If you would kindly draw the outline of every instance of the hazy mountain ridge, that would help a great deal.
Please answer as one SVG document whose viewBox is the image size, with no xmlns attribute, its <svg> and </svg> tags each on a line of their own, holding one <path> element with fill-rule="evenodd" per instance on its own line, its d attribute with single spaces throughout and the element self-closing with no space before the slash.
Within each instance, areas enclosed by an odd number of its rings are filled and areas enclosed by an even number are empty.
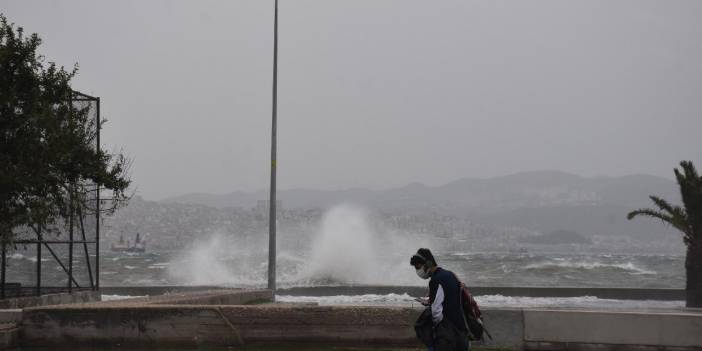
<svg viewBox="0 0 702 351">
<path fill-rule="evenodd" d="M 649 205 L 648 194 L 656 194 L 677 202 L 679 196 L 674 182 L 663 178 L 641 175 L 622 177 L 581 177 L 561 172 L 548 171 L 524 173 L 489 179 L 462 179 L 437 187 L 414 183 L 398 188 L 381 191 L 354 189 L 339 191 L 325 191 L 300 189 L 281 191 L 279 197 L 284 202 L 278 216 L 281 237 L 286 247 L 302 247 L 317 231 L 326 210 L 342 203 L 356 204 L 366 210 L 380 233 L 402 233 L 406 240 L 431 239 L 435 247 L 439 239 L 446 246 L 461 244 L 464 250 L 508 250 L 531 241 L 530 237 L 561 231 L 574 231 L 592 240 L 594 247 L 605 249 L 639 247 L 654 251 L 664 243 L 681 243 L 676 232 L 658 222 L 644 219 L 628 221 L 625 213 L 636 208 Z M 122 234 L 129 240 L 139 231 L 147 240 L 149 247 L 155 249 L 181 249 L 198 238 L 218 233 L 234 236 L 239 241 L 265 246 L 268 220 L 267 209 L 257 206 L 257 201 L 267 199 L 267 190 L 249 193 L 238 192 L 225 195 L 191 194 L 158 202 L 136 198 L 116 215 L 105 220 L 104 241 L 113 242 Z"/>
<path fill-rule="evenodd" d="M 583 177 L 559 171 L 536 171 L 486 179 L 464 178 L 439 186 L 429 186 L 419 183 L 412 183 L 403 187 L 379 191 L 360 189 L 333 191 L 298 189 L 280 191 L 278 197 L 286 209 L 325 209 L 340 203 L 353 203 L 377 210 L 411 214 L 434 213 L 468 219 L 479 225 L 494 227 L 515 227 L 542 233 L 564 230 L 576 231 L 589 237 L 600 235 L 622 235 L 648 239 L 659 239 L 671 230 L 659 222 L 641 219 L 632 221 L 626 220 L 626 214 L 633 209 L 650 206 L 649 195 L 657 195 L 676 203 L 680 201 L 676 185 L 672 180 L 648 175 L 633 175 L 618 177 Z M 204 205 L 221 208 L 228 207 L 253 208 L 257 202 L 268 198 L 267 190 L 252 193 L 238 192 L 222 195 L 192 194 L 166 199 L 161 203 L 186 203 Z"/>
<path fill-rule="evenodd" d="M 486 214 L 524 208 L 552 207 L 556 206 L 609 205 L 636 207 L 648 205 L 648 194 L 656 194 L 675 201 L 678 196 L 674 182 L 664 178 L 646 175 L 635 175 L 619 177 L 596 177 L 588 178 L 557 171 L 536 171 L 486 179 L 466 178 L 435 187 L 414 183 L 398 188 L 376 191 L 361 189 L 337 190 L 319 190 L 297 189 L 279 191 L 278 197 L 286 208 L 327 208 L 338 203 L 351 202 L 382 209 L 439 209 L 448 211 L 453 214 Z M 165 203 L 185 203 L 198 204 L 216 207 L 239 207 L 250 208 L 255 206 L 258 200 L 268 199 L 268 191 L 256 192 L 235 192 L 223 195 L 205 194 L 188 194 L 161 200 Z"/>
</svg>

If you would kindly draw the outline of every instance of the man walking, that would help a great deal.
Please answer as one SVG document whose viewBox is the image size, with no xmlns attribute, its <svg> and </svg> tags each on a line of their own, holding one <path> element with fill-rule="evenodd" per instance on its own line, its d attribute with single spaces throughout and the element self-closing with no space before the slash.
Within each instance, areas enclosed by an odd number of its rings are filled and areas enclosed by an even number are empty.
<svg viewBox="0 0 702 351">
<path fill-rule="evenodd" d="M 431 311 L 431 317 L 434 329 L 433 345 L 429 345 L 431 351 L 467 351 L 470 346 L 467 336 L 467 329 L 461 302 L 461 286 L 455 274 L 438 266 L 436 261 L 430 250 L 426 248 L 421 248 L 411 258 L 410 263 L 416 270 L 417 275 L 423 279 L 429 279 L 429 299 L 428 304 Z"/>
</svg>

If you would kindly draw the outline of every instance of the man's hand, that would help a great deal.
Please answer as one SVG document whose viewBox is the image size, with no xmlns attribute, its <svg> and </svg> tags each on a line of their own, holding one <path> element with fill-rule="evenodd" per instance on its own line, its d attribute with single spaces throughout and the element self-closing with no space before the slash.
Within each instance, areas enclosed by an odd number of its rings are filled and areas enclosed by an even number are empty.
<svg viewBox="0 0 702 351">
<path fill-rule="evenodd" d="M 424 306 L 428 306 L 430 305 L 429 300 L 428 298 L 418 298 L 420 297 L 413 299 L 418 302 Z"/>
</svg>

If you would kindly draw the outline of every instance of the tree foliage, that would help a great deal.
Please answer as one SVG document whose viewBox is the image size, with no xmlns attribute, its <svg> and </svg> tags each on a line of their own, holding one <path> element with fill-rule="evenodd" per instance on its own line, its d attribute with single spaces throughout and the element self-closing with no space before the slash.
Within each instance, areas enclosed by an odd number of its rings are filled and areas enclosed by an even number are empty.
<svg viewBox="0 0 702 351">
<path fill-rule="evenodd" d="M 674 206 L 665 200 L 655 196 L 649 196 L 657 209 L 644 208 L 633 211 L 628 214 L 628 219 L 632 219 L 637 216 L 646 216 L 659 219 L 679 230 L 683 235 L 683 239 L 686 245 L 694 247 L 702 247 L 702 180 L 691 161 L 681 161 L 680 166 L 681 170 L 673 169 L 680 189 L 683 206 Z"/>
<path fill-rule="evenodd" d="M 88 203 L 89 196 L 96 186 L 109 191 L 111 199 L 105 209 L 109 211 L 130 198 L 126 192 L 130 183 L 128 172 L 130 161 L 122 154 L 110 154 L 96 149 L 97 122 L 89 112 L 89 107 L 76 108 L 72 102 L 71 79 L 77 74 L 77 66 L 68 71 L 52 62 L 44 64 L 44 58 L 36 52 L 42 41 L 37 34 L 25 35 L 24 30 L 11 24 L 0 13 L 0 232 L 6 241 L 12 240 L 18 228 L 46 229 L 66 218 L 73 211 L 82 211 L 85 215 L 95 210 L 95 204 Z"/>
</svg>

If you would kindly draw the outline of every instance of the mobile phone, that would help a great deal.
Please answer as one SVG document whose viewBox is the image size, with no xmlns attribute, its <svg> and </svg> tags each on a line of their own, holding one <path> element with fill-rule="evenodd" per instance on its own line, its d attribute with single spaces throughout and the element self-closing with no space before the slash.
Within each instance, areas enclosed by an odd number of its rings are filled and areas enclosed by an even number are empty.
<svg viewBox="0 0 702 351">
<path fill-rule="evenodd" d="M 424 298 L 421 298 L 418 297 L 414 298 L 414 300 L 425 306 L 429 304 L 428 300 Z"/>
</svg>

